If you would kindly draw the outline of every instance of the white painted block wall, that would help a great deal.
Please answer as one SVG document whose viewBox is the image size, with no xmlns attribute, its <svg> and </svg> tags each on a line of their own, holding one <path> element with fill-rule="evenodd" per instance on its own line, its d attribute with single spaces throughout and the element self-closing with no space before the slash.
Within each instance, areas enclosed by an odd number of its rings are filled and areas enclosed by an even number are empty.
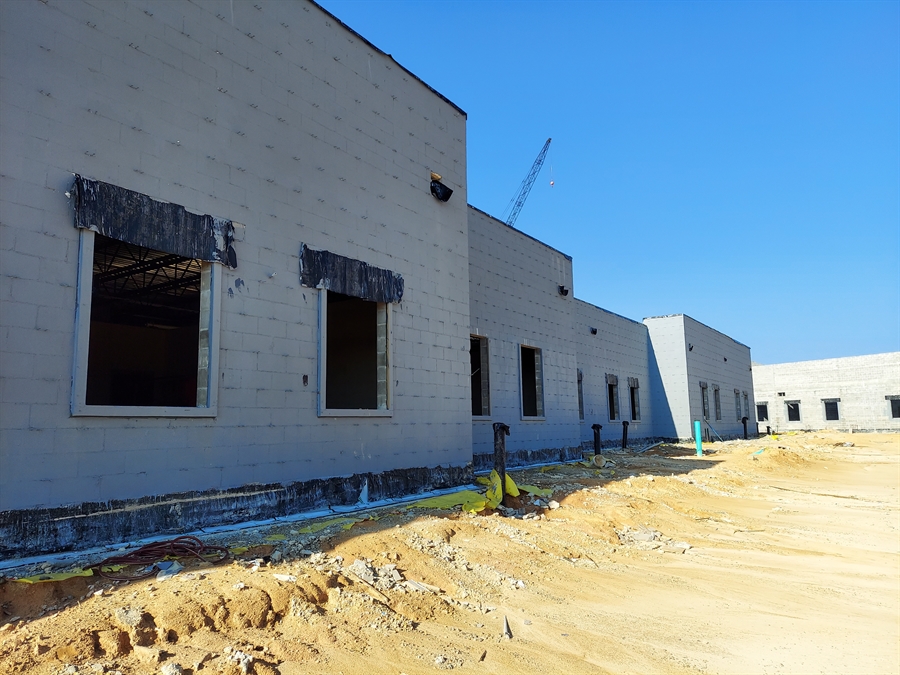
<svg viewBox="0 0 900 675">
<path fill-rule="evenodd" d="M 645 325 L 610 312 L 580 300 L 576 300 L 574 339 L 577 349 L 578 368 L 582 369 L 585 419 L 580 425 L 580 437 L 582 441 L 593 441 L 592 424 L 602 425 L 601 438 L 604 442 L 622 438 L 623 420 L 629 421 L 628 439 L 654 436 L 655 407 L 652 396 L 648 349 L 649 343 L 648 329 Z M 606 379 L 607 373 L 618 376 L 619 419 L 613 421 L 609 419 L 608 391 Z M 640 396 L 640 421 L 631 421 L 629 377 L 638 379 Z M 591 328 L 596 329 L 596 334 L 591 333 Z"/>
<path fill-rule="evenodd" d="M 703 420 L 701 382 L 707 382 L 709 402 L 709 425 L 724 438 L 743 435 L 743 427 L 735 407 L 734 390 L 741 392 L 741 404 L 740 418 L 744 416 L 743 393 L 747 393 L 749 405 L 748 433 L 756 433 L 752 423 L 754 414 L 753 375 L 751 368 L 750 349 L 732 338 L 685 315 L 680 315 L 648 318 L 644 320 L 649 330 L 653 353 L 663 389 L 657 389 L 659 405 L 665 399 L 671 412 L 671 422 L 657 410 L 659 435 L 670 435 L 665 431 L 674 427 L 675 435 L 680 438 L 691 438 L 693 434 L 693 420 L 702 420 L 705 435 L 707 422 Z M 719 385 L 722 420 L 716 420 L 713 390 Z"/>
<path fill-rule="evenodd" d="M 900 431 L 900 418 L 891 417 L 891 403 L 884 397 L 900 395 L 900 351 L 881 354 L 766 365 L 754 364 L 754 384 L 756 401 L 767 405 L 769 421 L 758 421 L 761 432 L 765 432 L 767 425 L 776 431 L 807 429 L 828 429 L 866 431 Z M 839 421 L 826 421 L 823 399 L 839 398 Z M 786 401 L 800 401 L 800 422 L 787 421 Z"/>
<path fill-rule="evenodd" d="M 493 422 L 505 422 L 512 429 L 507 441 L 507 451 L 555 449 L 578 446 L 580 441 L 577 394 L 577 357 L 572 335 L 575 301 L 573 297 L 571 258 L 473 207 L 469 207 L 469 268 L 471 333 L 488 338 L 490 353 L 491 418 L 473 421 L 473 450 L 476 455 L 493 453 Z M 523 419 L 520 402 L 519 347 L 523 344 L 542 349 L 545 419 Z M 560 296 L 559 284 L 570 290 L 568 296 Z"/>
<path fill-rule="evenodd" d="M 0 2 L 0 104 L 2 164 L 0 183 L 0 316 L 0 403 L 0 510 L 130 498 L 190 490 L 293 481 L 394 468 L 465 464 L 472 458 L 468 368 L 469 307 L 465 113 L 314 4 L 305 2 L 110 2 L 106 0 Z M 93 418 L 69 416 L 79 235 L 66 194 L 74 172 L 245 225 L 236 270 L 224 270 L 218 417 L 214 419 Z M 398 272 L 405 278 L 405 299 L 393 309 L 394 413 L 390 419 L 321 419 L 316 416 L 317 291 L 299 286 L 300 242 Z M 448 203 L 439 203 L 428 191 L 432 169 L 456 192 Z"/>
</svg>

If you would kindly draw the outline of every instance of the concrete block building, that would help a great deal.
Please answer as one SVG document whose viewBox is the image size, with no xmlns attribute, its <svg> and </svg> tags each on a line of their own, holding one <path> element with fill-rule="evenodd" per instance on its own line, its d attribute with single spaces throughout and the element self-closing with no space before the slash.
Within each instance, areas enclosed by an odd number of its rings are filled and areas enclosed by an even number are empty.
<svg viewBox="0 0 900 675">
<path fill-rule="evenodd" d="M 626 425 L 628 440 L 638 442 L 659 438 L 692 438 L 694 420 L 700 420 L 709 438 L 741 436 L 754 401 L 749 347 L 685 315 L 649 318 L 640 323 L 574 298 L 572 258 L 470 206 L 469 211 L 469 279 L 474 466 L 479 469 L 492 466 L 493 422 L 501 421 L 511 426 L 507 446 L 513 464 L 572 459 L 593 442 L 593 424 L 600 424 L 604 445 L 621 443 Z"/>
<path fill-rule="evenodd" d="M 773 431 L 832 429 L 842 431 L 900 431 L 900 352 L 766 365 L 754 364 L 754 386 L 756 402 L 756 419 L 760 432 Z"/>
<path fill-rule="evenodd" d="M 0 556 L 62 550 L 461 485 L 490 463 L 493 421 L 509 424 L 512 464 L 576 458 L 598 422 L 608 443 L 629 423 L 630 439 L 691 436 L 690 419 L 702 413 L 701 381 L 730 417 L 728 391 L 752 396 L 748 348 L 684 316 L 632 321 L 574 298 L 572 258 L 466 204 L 466 113 L 313 2 L 111 2 L 101 0 L 0 3 L 0 523 Z M 734 419 L 719 420 L 714 405 L 709 421 L 722 436 L 738 432 Z"/>
<path fill-rule="evenodd" d="M 78 1 L 2 3 L 2 264 L 2 432 L 0 510 L 7 512 L 3 548 L 25 540 L 57 548 L 117 531 L 116 512 L 138 499 L 146 530 L 188 527 L 220 518 L 276 512 L 335 501 L 355 501 L 365 483 L 371 498 L 460 482 L 470 475 L 468 241 L 467 237 L 465 113 L 313 2 L 176 3 Z M 446 203 L 432 196 L 432 171 L 454 195 Z M 114 536 L 140 533 L 133 521 Z M 183 506 L 179 516 L 166 515 L 175 502 Z"/>
<path fill-rule="evenodd" d="M 658 434 L 667 437 L 690 438 L 693 434 L 692 421 L 700 421 L 705 438 L 728 438 L 744 433 L 744 417 L 750 422 L 754 401 L 753 377 L 749 347 L 685 315 L 679 315 L 645 318 L 651 344 L 652 393 L 656 410 L 661 410 L 656 420 Z"/>
</svg>

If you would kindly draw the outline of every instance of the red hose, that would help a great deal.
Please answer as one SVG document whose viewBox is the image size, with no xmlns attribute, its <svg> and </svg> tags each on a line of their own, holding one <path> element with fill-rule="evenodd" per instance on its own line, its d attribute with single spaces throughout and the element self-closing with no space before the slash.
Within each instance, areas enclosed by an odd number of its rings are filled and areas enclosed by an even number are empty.
<svg viewBox="0 0 900 675">
<path fill-rule="evenodd" d="M 112 580 L 121 581 L 139 580 L 153 576 L 158 572 L 152 565 L 168 557 L 176 558 L 193 557 L 204 562 L 219 564 L 226 561 L 230 554 L 226 547 L 206 544 L 196 537 L 190 536 L 181 536 L 174 539 L 148 544 L 124 555 L 110 557 L 98 563 L 89 566 L 85 569 L 92 569 L 96 575 Z M 141 571 L 134 575 L 123 575 L 102 569 L 116 565 L 150 567 L 150 569 Z M 211 554 L 219 554 L 214 559 L 207 558 Z"/>
</svg>

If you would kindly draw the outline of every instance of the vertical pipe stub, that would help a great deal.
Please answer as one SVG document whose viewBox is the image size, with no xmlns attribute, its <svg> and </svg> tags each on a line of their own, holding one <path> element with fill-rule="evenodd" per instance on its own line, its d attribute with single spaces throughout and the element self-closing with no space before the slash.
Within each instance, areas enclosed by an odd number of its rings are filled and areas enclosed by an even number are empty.
<svg viewBox="0 0 900 675">
<path fill-rule="evenodd" d="M 494 469 L 500 477 L 500 493 L 501 497 L 500 504 L 505 505 L 505 485 L 507 454 L 506 449 L 506 438 L 510 433 L 510 426 L 501 422 L 497 422 L 493 424 L 494 438 Z"/>
<path fill-rule="evenodd" d="M 701 423 L 698 419 L 694 423 L 694 432 L 696 444 L 696 456 L 702 456 L 702 444 Z"/>
<path fill-rule="evenodd" d="M 741 421 L 742 421 L 743 427 L 743 437 L 746 441 L 748 438 L 748 432 L 747 427 L 748 421 L 748 417 L 744 416 Z"/>
<path fill-rule="evenodd" d="M 598 424 L 593 424 L 591 428 L 592 428 L 594 436 L 594 451 L 595 455 L 601 455 L 601 437 L 600 432 L 602 429 L 602 425 Z"/>
<path fill-rule="evenodd" d="M 628 430 L 629 422 L 624 420 L 623 423 L 622 450 L 626 449 L 627 445 Z"/>
</svg>

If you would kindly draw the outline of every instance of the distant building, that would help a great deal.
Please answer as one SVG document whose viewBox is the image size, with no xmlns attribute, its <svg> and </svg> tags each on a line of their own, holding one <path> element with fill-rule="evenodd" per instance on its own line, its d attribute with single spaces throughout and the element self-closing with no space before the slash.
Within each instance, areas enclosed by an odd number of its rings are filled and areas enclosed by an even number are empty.
<svg viewBox="0 0 900 675">
<path fill-rule="evenodd" d="M 753 364 L 753 383 L 756 400 L 756 421 L 761 432 L 772 431 L 832 429 L 843 431 L 900 431 L 900 351 L 881 354 L 765 365 Z"/>
</svg>

